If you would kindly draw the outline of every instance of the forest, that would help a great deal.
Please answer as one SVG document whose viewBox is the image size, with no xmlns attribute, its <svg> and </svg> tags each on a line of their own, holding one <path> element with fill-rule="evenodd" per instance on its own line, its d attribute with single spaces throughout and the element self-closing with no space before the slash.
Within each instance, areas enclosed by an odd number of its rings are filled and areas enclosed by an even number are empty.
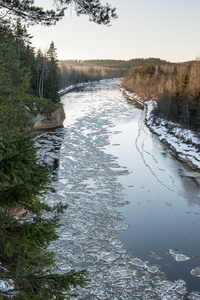
<svg viewBox="0 0 200 300">
<path fill-rule="evenodd" d="M 48 190 L 49 176 L 49 171 L 40 161 L 37 156 L 37 149 L 34 143 L 38 136 L 31 137 L 30 132 L 33 117 L 39 113 L 47 114 L 60 107 L 58 70 L 56 55 L 56 51 L 53 41 L 45 54 L 39 50 L 36 54 L 31 44 L 31 39 L 25 27 L 18 21 L 14 26 L 0 23 L 0 299 L 67 299 L 71 286 L 81 286 L 86 282 L 85 271 L 78 271 L 72 270 L 68 273 L 62 274 L 55 272 L 56 260 L 53 252 L 48 249 L 50 242 L 57 239 L 56 229 L 60 226 L 59 216 L 67 206 L 62 204 L 52 207 L 43 203 L 42 199 Z M 20 217 L 21 210 L 25 215 Z"/>
<path fill-rule="evenodd" d="M 145 58 L 147 59 L 141 58 L 135 58 L 137 59 L 125 60 L 103 59 L 89 60 L 61 60 L 60 62 L 66 65 L 74 67 L 79 67 L 83 66 L 88 67 L 96 67 L 109 68 L 120 69 L 125 72 L 126 71 L 133 67 L 143 66 L 143 65 L 147 64 L 152 63 L 156 65 L 171 65 L 172 63 L 162 60 L 158 58 Z"/>
<path fill-rule="evenodd" d="M 169 62 L 165 61 L 158 58 L 150 58 L 146 59 L 140 58 L 129 60 L 126 61 L 124 60 L 65 60 L 61 60 L 58 62 L 59 70 L 59 81 L 61 89 L 70 85 L 85 82 L 94 81 L 98 81 L 102 79 L 116 78 L 120 78 L 124 77 L 131 67 L 140 67 L 148 63 L 152 63 L 156 65 L 173 65 Z"/>
<path fill-rule="evenodd" d="M 200 129 L 200 61 L 192 61 L 190 62 L 180 63 L 178 64 L 161 66 L 161 65 L 156 66 L 152 63 L 139 67 L 131 68 L 123 80 L 123 85 L 126 89 L 135 93 L 141 96 L 155 100 L 157 103 L 154 113 L 162 117 L 179 123 L 189 128 L 196 130 Z"/>
<path fill-rule="evenodd" d="M 99 67 L 77 66 L 73 67 L 73 66 L 58 62 L 59 70 L 59 85 L 61 89 L 71 85 L 85 82 L 96 81 L 103 80 L 101 79 L 119 78 L 123 77 L 124 73 L 124 70 L 117 68 Z"/>
</svg>

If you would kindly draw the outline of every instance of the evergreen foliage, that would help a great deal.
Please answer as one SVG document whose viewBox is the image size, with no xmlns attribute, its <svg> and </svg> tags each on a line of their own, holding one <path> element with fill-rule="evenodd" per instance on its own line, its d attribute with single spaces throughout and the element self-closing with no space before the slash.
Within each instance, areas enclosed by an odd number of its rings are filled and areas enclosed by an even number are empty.
<svg viewBox="0 0 200 300">
<path fill-rule="evenodd" d="M 98 24 L 102 24 L 109 25 L 111 18 L 115 19 L 117 17 L 115 12 L 115 8 L 111 8 L 109 4 L 101 5 L 100 0 L 56 0 L 52 1 L 53 9 L 49 10 L 44 10 L 44 7 L 34 6 L 34 0 L 4 0 L 0 2 L 0 8 L 1 10 L 0 19 L 9 21 L 10 23 L 15 21 L 19 18 L 28 24 L 39 24 L 50 25 L 54 24 L 61 19 L 64 15 L 66 10 L 70 5 L 74 5 L 77 15 L 85 14 L 88 15 L 90 20 Z"/>
<path fill-rule="evenodd" d="M 47 71 L 48 69 L 47 75 L 45 79 L 44 86 L 44 97 L 46 98 L 50 98 L 55 102 L 59 102 L 60 100 L 58 92 L 59 88 L 59 82 L 58 77 L 59 73 L 57 63 L 57 57 L 56 50 L 57 50 L 54 45 L 54 42 L 52 41 L 46 55 L 47 59 Z"/>
<path fill-rule="evenodd" d="M 61 204 L 56 207 L 50 207 L 44 204 L 42 199 L 48 189 L 49 173 L 48 169 L 41 164 L 37 157 L 37 150 L 34 145 L 34 139 L 29 136 L 27 129 L 30 126 L 32 115 L 45 110 L 47 112 L 57 107 L 59 99 L 54 97 L 58 91 L 58 86 L 54 86 L 52 91 L 48 91 L 50 100 L 36 98 L 37 88 L 37 80 L 35 68 L 37 61 L 25 30 L 18 21 L 16 28 L 12 30 L 7 26 L 1 24 L 0 29 L 0 281 L 8 285 L 7 288 L 0 288 L 0 299 L 68 299 L 71 287 L 82 286 L 85 282 L 85 271 L 74 271 L 64 274 L 56 272 L 56 261 L 54 255 L 48 248 L 50 242 L 57 239 L 56 229 L 60 226 L 59 215 L 67 206 Z M 57 67 L 55 59 L 56 50 L 52 42 L 48 56 L 46 58 L 50 75 L 51 71 L 50 66 L 54 66 L 54 76 L 58 76 L 55 71 Z M 26 213 L 26 217 L 18 217 L 17 212 L 23 209 Z M 49 90 L 46 84 L 44 91 Z"/>
<path fill-rule="evenodd" d="M 153 63 L 149 64 L 146 64 L 143 66 L 139 68 L 135 68 L 134 71 L 134 72 L 138 73 L 141 79 L 142 79 L 147 76 L 152 77 L 155 73 L 156 68 L 155 67 Z M 159 71 L 160 73 L 160 69 L 159 67 Z"/>
</svg>

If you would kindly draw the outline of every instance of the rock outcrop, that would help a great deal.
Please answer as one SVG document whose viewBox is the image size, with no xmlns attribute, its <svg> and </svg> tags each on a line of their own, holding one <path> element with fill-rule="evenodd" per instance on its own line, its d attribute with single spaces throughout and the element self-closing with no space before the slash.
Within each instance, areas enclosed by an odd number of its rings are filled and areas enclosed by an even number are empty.
<svg viewBox="0 0 200 300">
<path fill-rule="evenodd" d="M 49 114 L 38 114 L 36 118 L 33 119 L 33 126 L 32 130 L 46 130 L 53 129 L 61 127 L 63 127 L 63 123 L 65 119 L 65 113 L 63 107 L 62 107 Z"/>
</svg>

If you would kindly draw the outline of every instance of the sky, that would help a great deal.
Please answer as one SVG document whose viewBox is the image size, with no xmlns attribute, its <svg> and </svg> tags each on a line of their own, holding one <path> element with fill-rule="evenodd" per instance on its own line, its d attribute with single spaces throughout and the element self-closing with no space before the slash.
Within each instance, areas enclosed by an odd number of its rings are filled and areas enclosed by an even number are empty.
<svg viewBox="0 0 200 300">
<path fill-rule="evenodd" d="M 49 47 L 52 40 L 57 50 L 58 59 L 62 60 L 67 59 L 78 59 L 82 60 L 91 59 L 118 59 L 127 60 L 137 58 L 146 58 L 153 57 L 162 59 L 173 62 L 180 62 L 193 60 L 200 56 L 200 19 L 199 15 L 200 9 L 200 0 L 106 0 L 101 0 L 102 4 L 109 3 L 112 7 L 116 7 L 117 19 L 111 21 L 111 26 L 99 25 L 89 21 L 88 16 L 77 16 L 72 6 L 67 10 L 64 18 L 55 25 L 49 27 L 37 25 L 28 28 L 28 32 L 33 35 L 32 43 L 36 50 L 39 48 L 44 51 Z M 45 7 L 50 7 L 54 0 L 36 0 L 35 4 Z"/>
</svg>

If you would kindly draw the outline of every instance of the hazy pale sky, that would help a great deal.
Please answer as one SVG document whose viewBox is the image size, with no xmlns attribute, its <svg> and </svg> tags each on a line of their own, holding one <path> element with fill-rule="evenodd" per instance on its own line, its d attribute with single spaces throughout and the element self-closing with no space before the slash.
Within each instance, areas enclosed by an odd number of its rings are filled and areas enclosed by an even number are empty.
<svg viewBox="0 0 200 300">
<path fill-rule="evenodd" d="M 192 60 L 200 56 L 200 19 L 199 15 L 200 9 L 200 0 L 106 0 L 102 0 L 103 5 L 108 2 L 112 7 L 116 7 L 116 12 L 119 18 L 112 21 L 112 26 L 98 25 L 89 21 L 88 16 L 77 17 L 73 7 L 69 8 L 66 12 L 66 16 L 57 25 L 48 27 L 38 25 L 28 28 L 28 32 L 33 35 L 32 43 L 34 47 L 44 50 L 48 48 L 51 42 L 54 41 L 59 59 L 124 59 L 156 57 L 173 62 L 178 62 Z M 38 0 L 34 3 L 44 6 L 54 2 L 52 0 Z"/>
</svg>

